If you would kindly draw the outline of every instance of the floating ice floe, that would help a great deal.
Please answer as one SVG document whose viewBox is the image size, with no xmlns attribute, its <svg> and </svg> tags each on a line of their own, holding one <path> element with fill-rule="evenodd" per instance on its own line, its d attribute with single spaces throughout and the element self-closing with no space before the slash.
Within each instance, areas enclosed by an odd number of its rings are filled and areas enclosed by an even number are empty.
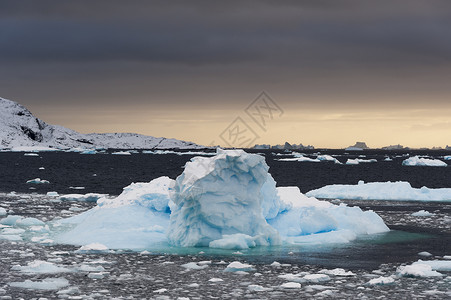
<svg viewBox="0 0 451 300">
<path fill-rule="evenodd" d="M 393 284 L 395 283 L 395 279 L 392 277 L 381 277 L 383 276 L 376 278 L 370 280 L 367 284 L 370 285 L 388 285 Z"/>
<path fill-rule="evenodd" d="M 35 290 L 57 290 L 61 288 L 65 287 L 69 285 L 69 281 L 64 278 L 46 278 L 41 281 L 36 281 L 26 280 L 23 282 L 13 282 L 9 283 L 10 286 L 15 287 L 28 289 Z"/>
<path fill-rule="evenodd" d="M 39 154 L 35 153 L 25 153 L 24 156 L 37 157 L 39 157 Z"/>
<path fill-rule="evenodd" d="M 100 199 L 107 196 L 107 194 L 89 193 L 85 194 L 68 194 L 60 196 L 59 199 L 65 201 L 73 201 L 92 202 L 96 202 Z"/>
<path fill-rule="evenodd" d="M 81 151 L 78 153 L 85 155 L 90 154 L 88 155 L 97 154 L 97 151 L 94 149 L 86 149 Z"/>
<path fill-rule="evenodd" d="M 80 248 L 81 249 L 76 250 L 76 253 L 92 253 L 90 254 L 97 253 L 102 253 L 107 252 L 109 251 L 108 247 L 100 243 L 90 243 L 92 244 L 85 245 Z"/>
<path fill-rule="evenodd" d="M 364 183 L 362 180 L 356 185 L 330 185 L 317 189 L 308 192 L 306 195 L 324 199 L 343 199 L 366 200 L 382 200 L 405 201 L 438 201 L 447 202 L 451 201 L 451 188 L 446 188 L 432 189 L 425 187 L 419 188 L 412 188 L 409 182 L 382 182 Z"/>
<path fill-rule="evenodd" d="M 251 264 L 242 263 L 238 261 L 234 261 L 227 266 L 224 271 L 227 272 L 240 272 L 238 271 L 246 272 L 253 271 L 255 270 L 254 266 L 250 265 Z"/>
<path fill-rule="evenodd" d="M 413 265 L 417 265 L 422 264 L 428 265 L 435 271 L 440 271 L 451 272 L 451 261 L 447 260 L 434 260 L 424 261 L 420 259 L 416 262 L 413 263 Z"/>
<path fill-rule="evenodd" d="M 348 165 L 357 165 L 361 163 L 375 163 L 378 161 L 375 159 L 361 159 L 358 158 L 354 159 L 348 159 L 345 164 Z"/>
<path fill-rule="evenodd" d="M 50 262 L 43 261 L 39 260 L 36 260 L 31 262 L 26 266 L 24 266 L 16 265 L 11 268 L 12 271 L 16 271 L 29 274 L 51 274 L 60 273 L 71 272 L 72 270 L 67 268 L 56 265 Z"/>
<path fill-rule="evenodd" d="M 30 184 L 49 184 L 50 182 L 46 180 L 41 180 L 40 178 L 36 178 L 34 179 L 29 180 L 25 183 Z"/>
<path fill-rule="evenodd" d="M 404 266 L 400 266 L 397 270 L 398 275 L 402 277 L 435 277 L 442 276 L 444 275 L 434 270 L 433 269 L 430 265 L 421 263 L 413 263 L 415 264 Z"/>
<path fill-rule="evenodd" d="M 322 162 L 318 159 L 314 159 L 306 157 L 302 155 L 298 155 L 300 156 L 296 156 L 293 158 L 286 158 L 278 159 L 278 161 L 288 161 L 305 162 L 312 162 L 317 163 Z"/>
<path fill-rule="evenodd" d="M 329 155 L 319 155 L 315 158 L 314 159 L 312 158 L 306 157 L 302 154 L 295 152 L 291 153 L 291 155 L 295 156 L 292 158 L 286 158 L 278 159 L 278 161 L 287 161 L 306 162 L 312 162 L 316 163 L 323 162 L 333 162 L 337 164 L 341 164 L 337 159 Z M 281 154 L 276 155 L 280 157 Z"/>
<path fill-rule="evenodd" d="M 428 212 L 430 211 L 421 210 L 420 211 L 412 213 L 411 215 L 413 216 L 420 217 L 429 217 L 434 215 L 435 214 Z"/>
<path fill-rule="evenodd" d="M 166 154 L 185 155 L 193 155 L 210 156 L 215 155 L 217 154 L 213 152 L 193 151 L 188 151 L 182 152 L 170 150 L 143 150 L 142 153 L 145 154 L 165 155 Z"/>
<path fill-rule="evenodd" d="M 127 151 L 120 151 L 111 153 L 113 155 L 131 155 L 131 153 Z"/>
<path fill-rule="evenodd" d="M 447 163 L 437 159 L 434 159 L 422 158 L 418 156 L 414 156 L 407 159 L 402 162 L 403 167 L 404 166 L 421 166 L 440 167 L 448 167 Z"/>
<path fill-rule="evenodd" d="M 0 216 L 5 216 L 7 213 L 6 209 L 2 207 L 0 207 Z"/>
<path fill-rule="evenodd" d="M 211 158 L 199 157 L 192 158 L 186 165 L 182 174 L 175 180 L 165 177 L 160 177 L 148 183 L 136 183 L 126 187 L 119 197 L 110 199 L 102 198 L 97 201 L 97 206 L 78 215 L 65 219 L 54 221 L 53 225 L 58 226 L 60 231 L 54 238 L 55 242 L 78 245 L 86 245 L 92 243 L 100 243 L 111 249 L 133 249 L 141 251 L 155 247 L 167 247 L 168 243 L 174 246 L 201 246 L 230 249 L 244 249 L 260 246 L 279 245 L 283 243 L 295 244 L 342 243 L 348 242 L 362 235 L 384 232 L 389 230 L 380 217 L 372 211 L 363 211 L 357 207 L 348 207 L 344 204 L 336 205 L 303 195 L 297 187 L 276 187 L 276 183 L 269 173 L 264 157 L 239 150 L 218 151 L 217 155 Z"/>
</svg>

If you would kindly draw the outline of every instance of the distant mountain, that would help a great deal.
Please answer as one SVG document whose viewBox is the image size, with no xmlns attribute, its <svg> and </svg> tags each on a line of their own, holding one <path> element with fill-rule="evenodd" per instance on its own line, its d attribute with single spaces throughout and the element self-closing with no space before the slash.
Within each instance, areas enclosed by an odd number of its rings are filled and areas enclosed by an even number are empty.
<svg viewBox="0 0 451 300">
<path fill-rule="evenodd" d="M 38 146 L 63 149 L 80 147 L 83 148 L 105 148 L 128 149 L 169 149 L 173 148 L 184 149 L 191 149 L 204 148 L 206 147 L 193 143 L 174 139 L 160 138 L 132 133 L 101 133 L 83 134 L 61 126 L 48 124 L 34 116 L 28 109 L 14 101 L 0 98 L 0 148 L 11 148 L 27 146 Z"/>
</svg>

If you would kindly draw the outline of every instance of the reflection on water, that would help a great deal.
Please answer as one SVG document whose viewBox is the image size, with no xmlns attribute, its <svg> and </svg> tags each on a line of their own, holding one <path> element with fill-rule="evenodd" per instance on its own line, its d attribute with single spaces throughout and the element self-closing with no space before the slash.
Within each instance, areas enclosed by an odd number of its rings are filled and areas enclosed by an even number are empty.
<svg viewBox="0 0 451 300">
<path fill-rule="evenodd" d="M 233 257 L 239 258 L 244 256 L 247 261 L 257 264 L 267 264 L 276 261 L 287 263 L 297 263 L 313 265 L 319 265 L 333 268 L 337 267 L 348 268 L 375 268 L 381 264 L 396 261 L 406 261 L 419 252 L 416 248 L 421 249 L 430 239 L 434 239 L 433 235 L 421 233 L 393 230 L 385 233 L 363 236 L 350 243 L 344 244 L 317 244 L 287 245 L 263 247 L 241 250 L 231 250 L 217 249 L 205 247 L 189 247 L 183 248 L 177 247 L 173 247 L 167 244 L 163 244 L 146 249 L 149 253 L 156 254 L 187 255 L 196 255 L 201 254 L 205 259 L 212 258 L 218 259 L 223 258 L 229 260 Z"/>
</svg>

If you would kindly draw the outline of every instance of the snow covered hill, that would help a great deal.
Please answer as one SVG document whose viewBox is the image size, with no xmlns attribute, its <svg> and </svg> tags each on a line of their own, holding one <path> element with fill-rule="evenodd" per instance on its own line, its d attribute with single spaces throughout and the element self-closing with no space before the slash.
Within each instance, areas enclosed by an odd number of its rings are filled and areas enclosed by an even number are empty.
<svg viewBox="0 0 451 300">
<path fill-rule="evenodd" d="M 79 147 L 84 148 L 94 148 L 139 149 L 168 149 L 172 148 L 185 149 L 190 149 L 205 148 L 205 147 L 194 143 L 173 139 L 159 138 L 132 133 L 102 133 L 82 134 L 67 128 L 60 126 L 48 124 L 37 118 L 27 109 L 23 106 L 11 100 L 0 98 L 0 148 L 13 148 L 26 146 L 58 148 L 60 149 L 75 148 Z"/>
</svg>

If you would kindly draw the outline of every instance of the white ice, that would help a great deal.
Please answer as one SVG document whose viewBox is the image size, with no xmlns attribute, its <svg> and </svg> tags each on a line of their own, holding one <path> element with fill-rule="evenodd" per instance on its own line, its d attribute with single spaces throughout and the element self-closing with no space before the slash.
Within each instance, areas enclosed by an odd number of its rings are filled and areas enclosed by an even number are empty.
<svg viewBox="0 0 451 300">
<path fill-rule="evenodd" d="M 10 286 L 15 287 L 28 289 L 35 290 L 57 290 L 64 287 L 68 286 L 69 284 L 68 280 L 64 278 L 46 278 L 41 281 L 38 281 L 26 280 L 23 282 L 13 282 L 9 283 Z"/>
<path fill-rule="evenodd" d="M 407 159 L 402 162 L 403 167 L 404 166 L 421 166 L 440 167 L 447 167 L 447 163 L 437 159 L 434 159 L 422 158 L 418 156 L 414 156 Z"/>
<path fill-rule="evenodd" d="M 428 212 L 430 211 L 421 210 L 420 211 L 412 213 L 411 215 L 413 216 L 420 217 L 429 217 L 434 215 L 435 214 Z"/>
<path fill-rule="evenodd" d="M 345 199 L 368 200 L 382 200 L 405 201 L 438 201 L 447 202 L 451 201 L 451 188 L 442 188 L 434 189 L 425 187 L 419 188 L 412 188 L 409 182 L 382 182 L 364 183 L 362 180 L 356 185 L 342 185 L 338 184 L 334 185 L 329 185 L 309 192 L 305 195 L 325 199 Z"/>
<path fill-rule="evenodd" d="M 107 196 L 106 194 L 92 193 L 89 193 L 85 194 L 68 194 L 60 196 L 59 199 L 65 201 L 74 201 L 93 202 L 97 202 L 99 199 Z"/>
<path fill-rule="evenodd" d="M 117 155 L 131 155 L 131 153 L 127 151 L 117 151 L 119 152 L 114 152 L 110 154 Z"/>
<path fill-rule="evenodd" d="M 29 274 L 53 274 L 58 273 L 71 272 L 71 270 L 65 267 L 62 267 L 49 262 L 38 260 L 36 260 L 29 263 L 25 266 L 16 265 L 11 268 L 12 271 L 16 271 Z"/>
<path fill-rule="evenodd" d="M 50 182 L 46 180 L 41 180 L 40 178 L 36 178 L 34 179 L 29 180 L 25 183 L 30 184 L 49 184 Z"/>
<path fill-rule="evenodd" d="M 86 245 L 92 243 L 100 243 L 111 249 L 129 249 L 142 250 L 162 246 L 167 247 L 167 243 L 177 246 L 203 246 L 228 249 L 245 249 L 258 246 L 277 245 L 282 243 L 297 244 L 342 243 L 348 242 L 362 235 L 384 232 L 389 230 L 380 217 L 372 211 L 363 211 L 359 208 L 333 204 L 303 195 L 297 187 L 276 187 L 276 183 L 269 173 L 264 157 L 239 150 L 228 151 L 218 150 L 218 154 L 212 158 L 196 157 L 186 164 L 184 171 L 175 181 L 167 177 L 160 177 L 148 183 L 135 183 L 125 188 L 122 194 L 115 198 L 102 198 L 97 201 L 97 206 L 78 215 L 52 222 L 61 232 L 52 237 L 56 242 L 79 245 Z M 14 225 L 17 220 L 10 219 L 7 223 Z"/>
</svg>

